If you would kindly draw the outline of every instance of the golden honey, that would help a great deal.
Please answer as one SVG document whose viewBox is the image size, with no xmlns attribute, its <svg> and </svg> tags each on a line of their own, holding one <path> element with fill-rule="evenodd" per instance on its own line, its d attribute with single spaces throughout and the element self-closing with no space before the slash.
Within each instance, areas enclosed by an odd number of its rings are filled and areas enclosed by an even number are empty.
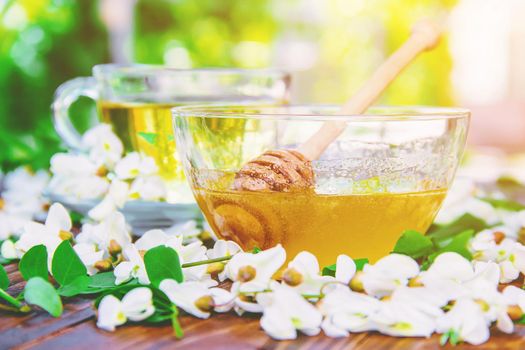
<svg viewBox="0 0 525 350">
<path fill-rule="evenodd" d="M 374 193 L 326 195 L 309 192 L 254 192 L 219 189 L 223 186 L 209 186 L 208 188 L 198 187 L 194 188 L 197 201 L 211 226 L 221 238 L 237 241 L 246 251 L 256 246 L 265 249 L 281 243 L 287 251 L 288 261 L 301 251 L 306 250 L 317 256 L 321 266 L 333 264 L 339 254 L 346 254 L 354 258 L 367 258 L 374 262 L 391 251 L 403 230 L 411 229 L 425 232 L 432 222 L 446 194 L 446 189 L 408 193 Z"/>
</svg>

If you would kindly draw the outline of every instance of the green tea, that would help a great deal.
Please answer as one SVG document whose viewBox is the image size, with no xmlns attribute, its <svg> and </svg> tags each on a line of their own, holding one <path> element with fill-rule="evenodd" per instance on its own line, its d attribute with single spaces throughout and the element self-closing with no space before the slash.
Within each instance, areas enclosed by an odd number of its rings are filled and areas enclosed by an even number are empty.
<svg viewBox="0 0 525 350">
<path fill-rule="evenodd" d="M 102 121 L 112 125 L 114 131 L 122 141 L 126 151 L 139 151 L 153 158 L 159 168 L 159 172 L 161 176 L 168 180 L 181 180 L 184 178 L 181 164 L 176 159 L 176 148 L 173 133 L 173 127 L 171 109 L 177 104 L 144 103 L 121 103 L 101 101 L 98 106 Z"/>
</svg>

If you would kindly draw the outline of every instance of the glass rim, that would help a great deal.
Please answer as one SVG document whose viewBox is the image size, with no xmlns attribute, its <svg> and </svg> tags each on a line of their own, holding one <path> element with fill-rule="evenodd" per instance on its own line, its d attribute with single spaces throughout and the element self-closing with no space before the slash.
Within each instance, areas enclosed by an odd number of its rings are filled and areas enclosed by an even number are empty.
<svg viewBox="0 0 525 350">
<path fill-rule="evenodd" d="M 447 120 L 468 119 L 471 113 L 469 109 L 457 107 L 417 106 L 372 106 L 366 112 L 372 112 L 376 110 L 381 113 L 365 114 L 334 114 L 342 106 L 338 105 L 316 104 L 298 104 L 274 106 L 250 104 L 241 104 L 217 104 L 182 106 L 175 107 L 171 109 L 173 116 L 184 118 L 193 117 L 216 118 L 251 119 L 278 120 L 303 121 L 316 121 L 343 120 L 351 122 L 394 121 L 414 121 Z M 294 113 L 292 109 L 301 109 L 322 110 L 331 111 L 331 114 L 311 113 Z M 247 113 L 231 111 L 233 109 L 242 107 L 249 108 L 258 108 L 263 111 L 260 113 Z M 290 113 L 272 113 L 267 111 L 278 111 L 287 108 L 291 109 Z"/>
<path fill-rule="evenodd" d="M 241 68 L 219 67 L 185 68 L 177 68 L 163 65 L 147 64 L 121 64 L 109 63 L 107 64 L 98 64 L 93 67 L 93 75 L 96 77 L 109 75 L 117 73 L 124 74 L 129 74 L 130 76 L 145 75 L 172 74 L 185 75 L 205 73 L 217 76 L 234 74 L 248 76 L 258 76 L 282 78 L 291 74 L 284 70 L 277 68 Z"/>
</svg>

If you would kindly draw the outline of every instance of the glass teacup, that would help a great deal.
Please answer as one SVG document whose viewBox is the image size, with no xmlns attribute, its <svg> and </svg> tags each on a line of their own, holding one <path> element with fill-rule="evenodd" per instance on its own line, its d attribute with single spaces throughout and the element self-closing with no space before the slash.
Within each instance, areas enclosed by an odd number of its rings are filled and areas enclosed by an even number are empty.
<svg viewBox="0 0 525 350">
<path fill-rule="evenodd" d="M 53 105 L 55 128 L 68 147 L 75 150 L 79 149 L 81 137 L 71 122 L 68 111 L 71 104 L 81 96 L 86 96 L 96 101 L 101 122 L 112 124 L 113 130 L 122 141 L 126 151 L 138 151 L 154 158 L 159 168 L 159 173 L 168 182 L 168 201 L 180 201 L 181 197 L 179 192 L 183 191 L 185 184 L 182 168 L 176 158 L 176 150 L 170 109 L 175 106 L 197 104 L 217 103 L 278 105 L 287 102 L 289 87 L 289 75 L 281 71 L 268 69 L 172 69 L 164 66 L 146 65 L 124 65 L 104 64 L 93 67 L 93 77 L 83 77 L 74 79 L 63 84 L 58 88 Z M 225 139 L 237 137 L 225 135 Z"/>
<path fill-rule="evenodd" d="M 373 108 L 364 115 L 334 115 L 338 108 L 327 106 L 283 106 L 279 107 L 225 106 L 194 106 L 174 108 L 175 132 L 182 163 L 196 199 L 212 228 L 219 237 L 236 241 L 246 250 L 257 247 L 264 249 L 280 243 L 285 247 L 289 258 L 303 250 L 312 251 L 323 265 L 334 263 L 337 255 L 345 253 L 355 258 L 368 258 L 373 261 L 389 253 L 402 232 L 409 229 L 425 232 L 432 222 L 452 181 L 465 144 L 470 114 L 467 110 L 452 108 L 395 107 Z M 256 192 L 235 190 L 233 186 L 235 175 L 242 165 L 260 155 L 266 150 L 295 148 L 306 140 L 328 120 L 344 120 L 348 127 L 328 148 L 320 159 L 312 162 L 315 186 L 313 190 L 289 192 Z M 235 144 L 227 135 L 237 135 Z"/>
</svg>

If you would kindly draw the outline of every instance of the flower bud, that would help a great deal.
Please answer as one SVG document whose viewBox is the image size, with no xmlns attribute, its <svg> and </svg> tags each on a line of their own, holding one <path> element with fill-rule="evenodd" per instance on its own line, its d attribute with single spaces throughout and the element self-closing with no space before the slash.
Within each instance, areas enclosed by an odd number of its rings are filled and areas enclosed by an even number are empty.
<svg viewBox="0 0 525 350">
<path fill-rule="evenodd" d="M 524 244 L 525 244 L 525 227 L 521 227 L 518 233 L 518 239 L 517 239 L 519 243 Z"/>
<path fill-rule="evenodd" d="M 197 299 L 194 303 L 196 307 L 200 310 L 204 312 L 209 312 L 213 310 L 214 304 L 213 298 L 209 295 L 204 295 Z"/>
<path fill-rule="evenodd" d="M 303 279 L 303 278 L 302 274 L 295 269 L 293 268 L 288 268 L 283 272 L 282 276 L 282 280 L 288 285 L 293 287 L 298 285 L 302 283 Z"/>
<path fill-rule="evenodd" d="M 254 279 L 256 275 L 256 270 L 253 266 L 247 265 L 248 266 L 244 266 L 239 269 L 237 279 L 241 282 L 247 282 Z"/>
<path fill-rule="evenodd" d="M 500 231 L 495 231 L 497 232 L 493 232 L 493 234 L 494 242 L 499 245 L 505 238 L 505 234 L 504 233 Z"/>
<path fill-rule="evenodd" d="M 362 292 L 364 291 L 364 287 L 361 279 L 363 274 L 363 272 L 361 271 L 357 271 L 353 278 L 351 280 L 349 284 L 349 287 L 354 291 L 358 292 Z"/>
<path fill-rule="evenodd" d="M 95 262 L 94 266 L 98 271 L 103 272 L 111 270 L 112 266 L 112 264 L 110 260 L 108 259 L 105 259 Z"/>
<path fill-rule="evenodd" d="M 204 231 L 199 234 L 198 238 L 202 241 L 212 240 L 213 238 L 211 234 L 207 231 Z"/>
<path fill-rule="evenodd" d="M 523 316 L 524 314 L 520 307 L 517 305 L 511 305 L 507 307 L 507 313 L 512 320 L 515 321 L 520 320 Z"/>
<path fill-rule="evenodd" d="M 97 169 L 96 175 L 102 177 L 106 176 L 108 173 L 108 169 L 104 166 L 102 166 Z"/>
<path fill-rule="evenodd" d="M 31 311 L 31 309 L 29 305 L 22 305 L 19 309 L 19 311 L 24 312 L 22 313 L 27 313 Z"/>
<path fill-rule="evenodd" d="M 73 238 L 73 234 L 72 233 L 68 231 L 60 230 L 58 235 L 61 240 L 71 240 Z"/>
<path fill-rule="evenodd" d="M 108 251 L 110 255 L 115 256 L 120 253 L 122 252 L 122 248 L 115 239 L 111 239 L 109 243 Z"/>
<path fill-rule="evenodd" d="M 418 276 L 411 278 L 408 283 L 408 286 L 411 287 L 422 287 L 423 285 L 419 276 Z"/>
<path fill-rule="evenodd" d="M 238 298 L 242 301 L 245 302 L 255 302 L 255 300 L 254 296 L 243 294 L 239 294 Z"/>
<path fill-rule="evenodd" d="M 208 274 L 212 274 L 221 273 L 224 269 L 224 264 L 221 262 L 216 262 L 214 263 L 208 264 L 207 271 Z"/>
</svg>

